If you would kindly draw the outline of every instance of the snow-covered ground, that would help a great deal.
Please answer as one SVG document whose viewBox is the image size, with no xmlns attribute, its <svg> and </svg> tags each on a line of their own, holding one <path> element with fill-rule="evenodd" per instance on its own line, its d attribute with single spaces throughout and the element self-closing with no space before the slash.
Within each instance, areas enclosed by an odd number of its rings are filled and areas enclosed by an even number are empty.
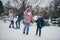
<svg viewBox="0 0 60 40">
<path fill-rule="evenodd" d="M 23 25 L 21 22 L 21 29 L 19 29 L 9 28 L 9 26 L 10 22 L 8 20 L 5 24 L 1 19 L 0 22 L 0 40 L 60 40 L 60 27 L 56 26 L 44 26 L 46 27 L 42 28 L 42 32 L 40 33 L 42 33 L 40 37 L 37 35 L 38 36 L 35 35 L 36 31 L 36 24 L 35 23 L 30 26 L 29 33 L 28 35 L 23 34 L 24 23 Z M 16 27 L 16 26 L 15 25 L 15 27 Z"/>
</svg>

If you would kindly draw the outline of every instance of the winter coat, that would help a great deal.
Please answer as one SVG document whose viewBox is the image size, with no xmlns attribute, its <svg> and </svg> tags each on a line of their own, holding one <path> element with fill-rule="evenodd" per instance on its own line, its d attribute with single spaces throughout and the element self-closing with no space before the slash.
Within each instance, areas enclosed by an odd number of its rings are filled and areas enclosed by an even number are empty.
<svg viewBox="0 0 60 40">
<path fill-rule="evenodd" d="M 39 18 L 36 20 L 37 26 L 37 27 L 42 28 L 44 26 L 44 22 L 43 18 Z"/>
<path fill-rule="evenodd" d="M 23 12 L 20 12 L 15 15 L 18 16 L 18 19 L 16 20 L 21 21 L 23 18 L 23 14 L 24 16 Z"/>
<path fill-rule="evenodd" d="M 14 14 L 13 13 L 9 13 L 9 18 L 10 20 L 14 20 Z"/>
<path fill-rule="evenodd" d="M 24 15 L 24 23 L 29 23 L 33 22 L 33 18 L 32 15 L 28 15 L 27 13 L 25 14 Z"/>
</svg>

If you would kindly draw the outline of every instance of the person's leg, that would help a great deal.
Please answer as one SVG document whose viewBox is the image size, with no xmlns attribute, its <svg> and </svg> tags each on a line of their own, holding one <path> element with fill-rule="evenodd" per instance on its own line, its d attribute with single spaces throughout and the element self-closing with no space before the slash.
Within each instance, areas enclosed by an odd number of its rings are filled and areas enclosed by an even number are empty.
<svg viewBox="0 0 60 40">
<path fill-rule="evenodd" d="M 16 22 L 16 28 L 18 28 L 18 19 Z"/>
<path fill-rule="evenodd" d="M 20 21 L 18 21 L 18 29 L 20 29 Z"/>
<path fill-rule="evenodd" d="M 39 28 L 39 36 L 41 36 L 41 28 Z"/>
<path fill-rule="evenodd" d="M 27 24 L 27 33 L 25 34 L 28 34 L 29 30 L 29 28 L 30 24 L 28 22 Z"/>
<path fill-rule="evenodd" d="M 38 32 L 38 26 L 36 30 L 36 36 Z"/>
<path fill-rule="evenodd" d="M 23 24 L 25 25 L 23 32 L 24 34 L 26 30 L 27 23 Z"/>
<path fill-rule="evenodd" d="M 12 26 L 14 29 L 14 21 L 12 21 Z"/>
<path fill-rule="evenodd" d="M 9 26 L 9 28 L 11 28 L 12 20 Z"/>
</svg>

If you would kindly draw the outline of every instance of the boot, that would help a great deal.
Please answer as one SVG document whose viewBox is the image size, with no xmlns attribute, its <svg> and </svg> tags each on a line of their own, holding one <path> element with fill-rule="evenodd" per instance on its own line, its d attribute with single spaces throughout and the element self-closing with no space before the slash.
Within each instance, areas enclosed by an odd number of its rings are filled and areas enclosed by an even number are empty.
<svg viewBox="0 0 60 40">
<path fill-rule="evenodd" d="M 25 34 L 25 32 L 22 33 Z"/>
<path fill-rule="evenodd" d="M 25 34 L 28 35 L 28 32 Z"/>
</svg>

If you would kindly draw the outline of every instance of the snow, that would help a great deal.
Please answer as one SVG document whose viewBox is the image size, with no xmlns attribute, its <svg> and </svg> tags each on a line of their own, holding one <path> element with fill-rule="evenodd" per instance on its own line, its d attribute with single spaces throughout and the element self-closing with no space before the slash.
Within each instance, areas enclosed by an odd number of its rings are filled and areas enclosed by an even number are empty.
<svg viewBox="0 0 60 40">
<path fill-rule="evenodd" d="M 42 29 L 41 35 L 40 38 L 37 34 L 37 36 L 35 35 L 36 31 L 36 23 L 34 23 L 30 26 L 29 33 L 28 35 L 23 34 L 23 31 L 24 25 L 25 24 L 21 23 L 21 29 L 20 29 L 9 28 L 9 26 L 10 22 L 8 20 L 5 24 L 3 21 L 4 20 L 0 20 L 0 40 L 60 40 L 60 27 L 56 26 L 46 26 L 43 28 Z M 15 21 L 16 21 L 16 20 L 15 19 Z M 15 27 L 16 27 L 16 26 L 15 25 Z"/>
</svg>

